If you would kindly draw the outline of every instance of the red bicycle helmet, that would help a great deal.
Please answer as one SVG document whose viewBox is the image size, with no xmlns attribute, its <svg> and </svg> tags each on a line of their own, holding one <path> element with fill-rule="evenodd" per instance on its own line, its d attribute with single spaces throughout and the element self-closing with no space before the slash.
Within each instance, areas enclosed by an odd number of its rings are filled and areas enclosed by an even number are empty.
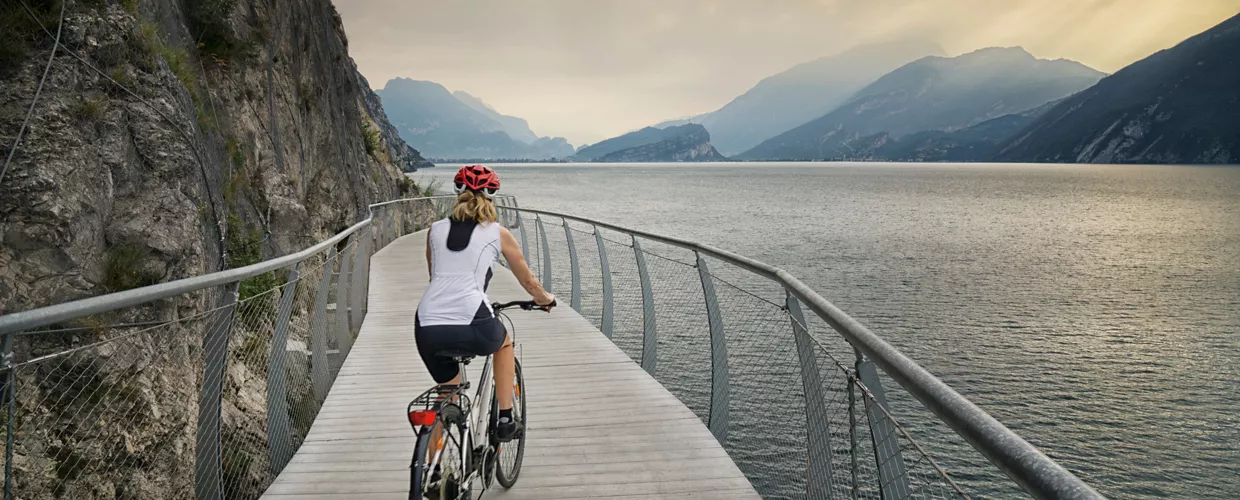
<svg viewBox="0 0 1240 500">
<path fill-rule="evenodd" d="M 477 165 L 468 165 L 461 168 L 457 173 L 454 179 L 454 186 L 456 194 L 460 194 L 467 190 L 483 194 L 483 195 L 490 199 L 496 193 L 500 186 L 498 175 L 490 168 L 479 164 Z"/>
</svg>

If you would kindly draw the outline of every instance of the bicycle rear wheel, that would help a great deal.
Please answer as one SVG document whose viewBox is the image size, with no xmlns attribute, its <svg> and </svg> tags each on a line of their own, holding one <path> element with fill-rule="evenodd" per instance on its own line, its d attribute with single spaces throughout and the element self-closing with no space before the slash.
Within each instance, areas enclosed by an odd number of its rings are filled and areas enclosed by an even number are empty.
<svg viewBox="0 0 1240 500">
<path fill-rule="evenodd" d="M 424 495 L 430 473 L 428 469 L 427 456 L 427 449 L 431 440 L 429 427 L 419 432 L 416 443 L 411 462 L 411 467 L 410 488 L 408 498 L 410 500 L 423 500 Z"/>
<path fill-rule="evenodd" d="M 526 392 L 520 363 L 518 360 L 515 365 L 515 381 L 513 415 L 521 423 L 526 426 L 526 430 L 508 443 L 495 443 L 496 450 L 498 455 L 496 475 L 498 481 L 504 488 L 511 488 L 517 480 L 524 455 L 525 441 L 525 435 L 528 431 L 528 425 L 526 407 Z"/>
</svg>

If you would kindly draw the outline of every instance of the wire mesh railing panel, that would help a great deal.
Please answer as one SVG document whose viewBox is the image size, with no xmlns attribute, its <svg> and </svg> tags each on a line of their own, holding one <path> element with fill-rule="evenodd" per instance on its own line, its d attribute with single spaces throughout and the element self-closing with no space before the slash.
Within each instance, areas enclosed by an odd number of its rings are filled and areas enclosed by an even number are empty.
<svg viewBox="0 0 1240 500">
<path fill-rule="evenodd" d="M 552 285 L 551 292 L 556 295 L 559 306 L 570 307 L 572 288 L 572 272 L 569 246 L 561 220 L 554 218 L 544 218 L 543 223 L 546 246 L 540 250 L 550 256 L 551 266 L 550 281 Z M 547 285 L 545 277 L 542 284 Z"/>
<path fill-rule="evenodd" d="M 541 242 L 541 233 L 535 217 L 520 214 L 520 232 L 516 235 L 521 243 L 526 246 L 523 250 L 527 265 L 536 278 L 542 283 L 546 283 L 544 276 L 542 262 L 543 249 Z"/>
<path fill-rule="evenodd" d="M 650 242 L 641 241 L 650 278 L 658 334 L 655 378 L 695 413 L 704 423 L 709 421 L 712 388 L 711 379 L 712 374 L 710 332 L 701 280 L 691 252 Z"/>
<path fill-rule="evenodd" d="M 208 310 L 177 318 L 177 309 L 202 310 L 188 305 L 202 302 L 195 296 L 158 315 L 165 320 L 157 325 L 135 326 L 129 311 L 92 318 L 93 326 L 56 332 L 40 332 L 18 339 L 13 373 L 15 386 L 13 489 L 17 498 L 185 498 L 193 495 L 196 419 L 202 371 L 202 336 L 219 311 Z"/>
<path fill-rule="evenodd" d="M 716 298 L 726 338 L 729 400 L 727 451 L 764 498 L 805 498 L 806 486 L 807 441 L 805 395 L 791 323 L 782 305 L 753 294 L 726 281 L 712 276 Z M 721 262 L 710 261 L 711 271 L 725 268 Z"/>
<path fill-rule="evenodd" d="M 635 362 L 640 364 L 642 360 L 644 340 L 644 318 L 642 291 L 635 254 L 627 235 L 603 231 L 604 247 L 607 255 L 612 291 L 612 341 Z"/>
<path fill-rule="evenodd" d="M 286 348 L 286 381 L 289 419 L 291 452 L 295 452 L 303 442 L 321 406 L 321 402 L 316 398 L 315 381 L 316 365 L 321 364 L 323 373 L 327 372 L 327 357 L 315 358 L 315 328 L 320 328 L 324 320 L 316 318 L 315 304 L 324 272 L 329 269 L 330 264 L 324 260 L 310 266 L 300 273 L 290 313 L 289 332 Z M 326 352 L 326 346 L 322 346 L 322 351 Z"/>
<path fill-rule="evenodd" d="M 223 492 L 227 498 L 251 499 L 259 497 L 273 479 L 267 432 L 268 416 L 268 365 L 276 323 L 277 305 L 288 286 L 284 285 L 241 300 L 237 305 L 229 341 L 223 391 L 221 397 L 220 428 L 221 463 Z"/>
<path fill-rule="evenodd" d="M 592 228 L 569 222 L 577 258 L 579 273 L 578 280 L 580 303 L 580 314 L 592 323 L 597 328 L 601 330 L 602 326 L 602 314 L 603 298 L 601 266 L 596 239 Z"/>
</svg>

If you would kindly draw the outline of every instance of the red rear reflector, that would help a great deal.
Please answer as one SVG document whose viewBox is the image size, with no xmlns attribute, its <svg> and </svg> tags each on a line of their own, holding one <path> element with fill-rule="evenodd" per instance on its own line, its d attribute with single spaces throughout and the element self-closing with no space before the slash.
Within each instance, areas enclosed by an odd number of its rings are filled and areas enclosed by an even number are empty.
<svg viewBox="0 0 1240 500">
<path fill-rule="evenodd" d="M 418 426 L 425 426 L 432 425 L 435 421 L 437 414 L 434 410 L 415 410 L 409 412 L 409 419 L 412 424 Z"/>
</svg>

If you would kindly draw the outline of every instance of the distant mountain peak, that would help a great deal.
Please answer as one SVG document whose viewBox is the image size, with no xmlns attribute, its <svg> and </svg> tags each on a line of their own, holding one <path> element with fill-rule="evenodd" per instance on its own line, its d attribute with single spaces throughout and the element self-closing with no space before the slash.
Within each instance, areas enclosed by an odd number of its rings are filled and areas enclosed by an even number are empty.
<svg viewBox="0 0 1240 500">
<path fill-rule="evenodd" d="M 527 122 L 520 118 L 501 114 L 479 98 L 462 91 L 453 92 L 435 82 L 398 77 L 388 81 L 385 87 L 377 92 L 393 124 L 402 137 L 426 156 L 441 159 L 544 159 L 571 156 L 575 150 L 563 138 L 539 138 L 529 127 Z"/>
<path fill-rule="evenodd" d="M 974 50 L 957 57 L 964 57 L 971 56 L 978 57 L 995 56 L 1018 57 L 1025 59 L 1038 59 L 1021 46 L 1015 46 L 1001 47 L 997 46 L 995 47 L 987 47 Z"/>
<path fill-rule="evenodd" d="M 915 60 L 944 53 L 938 43 L 915 38 L 859 45 L 834 54 L 803 62 L 777 74 L 764 78 L 753 87 L 716 111 L 684 119 L 661 122 L 659 127 L 692 123 L 702 124 L 709 131 L 713 145 L 724 154 L 737 153 L 832 110 L 855 92 L 884 74 Z"/>
</svg>

